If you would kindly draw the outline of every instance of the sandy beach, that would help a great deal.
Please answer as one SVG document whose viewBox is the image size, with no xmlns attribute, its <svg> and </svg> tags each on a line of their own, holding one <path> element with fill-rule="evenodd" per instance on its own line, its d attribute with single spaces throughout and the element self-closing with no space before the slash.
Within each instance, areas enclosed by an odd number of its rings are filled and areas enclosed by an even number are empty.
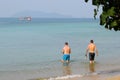
<svg viewBox="0 0 120 80">
<path fill-rule="evenodd" d="M 107 78 L 106 80 L 120 80 L 120 75 L 118 75 L 116 76 Z"/>
<path fill-rule="evenodd" d="M 46 79 L 42 78 L 32 79 L 30 80 L 120 80 L 120 73 L 119 75 L 111 76 L 107 77 L 109 76 L 106 76 L 94 75 L 84 77 L 79 75 L 69 76 L 58 77 Z"/>
<path fill-rule="evenodd" d="M 119 75 L 107 77 L 108 78 L 101 76 L 93 76 L 81 77 L 82 76 L 74 77 L 73 78 L 71 77 L 62 79 L 64 78 L 61 79 L 59 78 L 53 78 L 45 79 L 41 78 L 35 79 L 30 79 L 33 80 L 120 80 L 120 73 Z"/>
</svg>

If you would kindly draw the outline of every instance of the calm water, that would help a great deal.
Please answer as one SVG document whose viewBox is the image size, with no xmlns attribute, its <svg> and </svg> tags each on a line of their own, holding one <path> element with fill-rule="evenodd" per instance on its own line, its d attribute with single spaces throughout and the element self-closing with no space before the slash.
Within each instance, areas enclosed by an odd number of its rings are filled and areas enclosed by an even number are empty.
<svg viewBox="0 0 120 80">
<path fill-rule="evenodd" d="M 120 36 L 119 37 L 120 32 L 110 31 L 101 26 L 99 26 L 99 20 L 89 19 L 45 19 L 33 18 L 31 22 L 25 21 L 19 21 L 18 19 L 14 18 L 1 18 L 0 21 L 0 80 L 8 80 L 8 78 L 14 79 L 19 80 L 18 77 L 20 77 L 25 78 L 21 80 L 28 79 L 38 77 L 62 76 L 64 75 L 73 74 L 83 74 L 88 73 L 92 71 L 95 72 L 99 72 L 107 70 L 115 69 L 119 69 L 120 65 Z M 89 61 L 88 59 L 86 60 L 84 54 L 85 56 L 85 51 L 90 39 L 94 40 L 99 52 L 99 56 L 96 56 L 96 61 L 95 66 L 91 68 L 89 65 Z M 67 66 L 63 66 L 65 65 L 61 64 L 60 60 L 62 57 L 61 49 L 63 48 L 64 44 L 67 40 L 72 50 L 71 59 L 71 63 Z M 7 75 L 8 77 L 9 78 L 4 77 Z"/>
</svg>

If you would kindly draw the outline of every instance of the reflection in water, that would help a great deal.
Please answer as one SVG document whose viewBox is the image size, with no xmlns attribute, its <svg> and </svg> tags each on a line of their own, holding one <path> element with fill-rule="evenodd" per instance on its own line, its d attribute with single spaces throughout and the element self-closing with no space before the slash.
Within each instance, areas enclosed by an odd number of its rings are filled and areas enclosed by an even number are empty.
<svg viewBox="0 0 120 80">
<path fill-rule="evenodd" d="M 71 68 L 69 64 L 70 63 L 63 63 L 63 75 L 71 75 Z"/>
<path fill-rule="evenodd" d="M 90 63 L 89 66 L 90 73 L 91 72 L 95 72 L 95 64 L 94 63 Z"/>
</svg>

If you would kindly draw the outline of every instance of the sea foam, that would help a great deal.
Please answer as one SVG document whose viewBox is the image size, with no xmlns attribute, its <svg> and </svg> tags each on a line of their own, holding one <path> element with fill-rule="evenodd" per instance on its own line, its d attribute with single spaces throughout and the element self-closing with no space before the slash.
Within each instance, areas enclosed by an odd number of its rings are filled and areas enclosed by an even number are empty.
<svg viewBox="0 0 120 80">
<path fill-rule="evenodd" d="M 83 75 L 68 75 L 66 76 L 62 76 L 58 77 L 60 76 L 54 78 L 50 78 L 47 80 L 57 80 L 64 79 L 62 80 L 67 79 L 78 77 L 83 77 Z"/>
</svg>

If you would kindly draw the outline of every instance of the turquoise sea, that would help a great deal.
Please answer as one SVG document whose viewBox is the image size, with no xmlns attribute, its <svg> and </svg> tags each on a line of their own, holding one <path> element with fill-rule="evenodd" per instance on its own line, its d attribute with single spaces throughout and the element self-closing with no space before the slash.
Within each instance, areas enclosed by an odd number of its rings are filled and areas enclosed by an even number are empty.
<svg viewBox="0 0 120 80">
<path fill-rule="evenodd" d="M 91 18 L 80 18 L 62 19 L 64 18 L 59 19 L 43 18 L 44 19 L 38 18 L 34 18 L 30 21 L 21 21 L 16 18 L 0 18 L 0 80 L 27 80 L 37 78 L 45 78 L 61 76 L 80 74 L 81 75 L 85 74 L 98 73 L 104 73 L 112 71 L 116 74 L 116 73 L 120 73 L 120 32 L 118 31 L 111 30 L 111 31 L 106 29 L 102 26 L 99 25 L 99 19 L 95 20 Z M 89 65 L 89 60 L 85 58 L 85 51 L 88 44 L 91 39 L 93 39 L 97 47 L 100 55 L 95 57 L 95 63 L 94 67 Z M 62 57 L 62 55 L 61 51 L 66 41 L 68 42 L 72 50 L 71 57 L 71 63 L 68 65 L 63 65 L 60 61 Z"/>
</svg>

